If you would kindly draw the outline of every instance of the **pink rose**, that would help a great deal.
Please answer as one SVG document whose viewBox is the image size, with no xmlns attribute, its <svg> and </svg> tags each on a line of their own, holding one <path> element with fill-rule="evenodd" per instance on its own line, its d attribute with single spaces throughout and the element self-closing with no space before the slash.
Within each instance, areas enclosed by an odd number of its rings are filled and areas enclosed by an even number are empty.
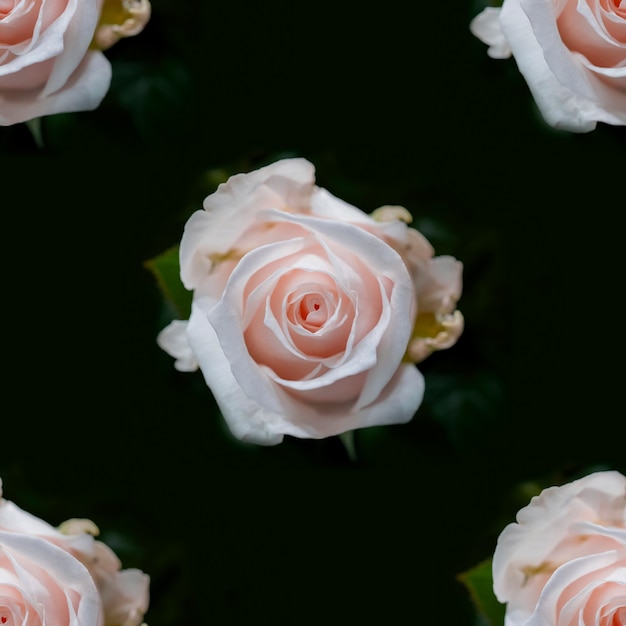
<svg viewBox="0 0 626 626">
<path fill-rule="evenodd" d="M 235 175 L 204 201 L 204 210 L 195 212 L 187 222 L 180 247 L 181 278 L 186 288 L 193 291 L 193 307 L 189 322 L 175 321 L 158 335 L 159 345 L 177 359 L 176 368 L 188 371 L 200 367 L 233 434 L 240 439 L 261 444 L 278 444 L 285 436 L 321 438 L 368 426 L 409 421 L 423 399 L 423 379 L 414 364 L 435 350 L 452 346 L 461 332 L 464 321 L 455 307 L 461 292 L 461 264 L 450 257 L 433 257 L 432 247 L 419 232 L 406 226 L 412 216 L 402 207 L 383 207 L 370 216 L 314 185 L 314 165 L 303 159 L 286 159 L 248 174 Z"/>
<path fill-rule="evenodd" d="M 490 46 L 489 55 L 498 58 L 504 58 L 512 53 L 545 120 L 554 127 L 575 132 L 588 132 L 595 128 L 598 121 L 614 125 L 626 125 L 626 3 L 622 0 L 505 0 L 501 9 L 487 8 L 472 21 L 470 28 L 475 35 Z"/>
<path fill-rule="evenodd" d="M 121 37 L 139 32 L 149 17 L 150 2 L 130 0 L 115 2 L 111 0 L 0 0 L 0 125 L 9 125 L 56 113 L 90 110 L 98 106 L 109 89 L 112 67 L 101 51 L 94 47 L 106 48 Z M 118 22 L 111 24 L 112 11 L 108 4 L 117 5 L 113 15 Z M 106 22 L 99 25 L 102 9 Z M 90 45 L 95 38 L 95 47 Z"/>
<path fill-rule="evenodd" d="M 78 626 L 139 626 L 148 607 L 149 595 L 149 577 L 138 569 L 122 570 L 119 560 L 109 547 L 94 538 L 99 529 L 89 520 L 68 520 L 57 529 L 0 497 L 0 621 L 7 626 L 54 626 L 64 624 Z"/>
<path fill-rule="evenodd" d="M 626 478 L 616 471 L 595 473 L 560 487 L 552 487 L 545 490 L 517 514 L 517 522 L 507 526 L 499 537 L 493 560 L 494 591 L 499 601 L 506 604 L 506 626 L 624 626 L 626 622 Z"/>
</svg>

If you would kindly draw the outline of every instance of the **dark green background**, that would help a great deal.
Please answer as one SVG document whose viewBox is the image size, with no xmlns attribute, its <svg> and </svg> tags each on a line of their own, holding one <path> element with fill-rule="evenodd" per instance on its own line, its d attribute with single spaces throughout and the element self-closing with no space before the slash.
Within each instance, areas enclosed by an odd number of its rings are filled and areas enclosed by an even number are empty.
<svg viewBox="0 0 626 626">
<path fill-rule="evenodd" d="M 491 555 L 499 532 L 531 495 L 519 485 L 560 483 L 603 466 L 626 472 L 624 449 L 623 212 L 626 129 L 602 126 L 585 136 L 556 132 L 543 125 L 513 61 L 492 61 L 467 27 L 480 6 L 470 3 L 420 5 L 418 11 L 393 2 L 375 7 L 241 5 L 153 0 L 153 17 L 145 32 L 107 51 L 115 73 L 110 91 L 99 110 L 43 119 L 44 149 L 37 149 L 25 125 L 0 128 L 2 186 L 3 400 L 0 465 L 6 497 L 56 525 L 68 517 L 92 517 L 127 566 L 139 566 L 153 577 L 148 625 L 191 624 L 436 623 L 473 624 L 473 608 L 456 575 Z M 186 218 L 215 186 L 218 174 L 245 171 L 290 154 L 307 157 L 317 165 L 318 184 L 368 212 L 385 203 L 406 205 L 439 253 L 452 254 L 465 263 L 463 298 L 466 330 L 458 344 L 419 365 L 426 378 L 426 399 L 411 424 L 357 432 L 358 462 L 350 463 L 339 440 L 287 440 L 276 448 L 256 448 L 237 443 L 227 434 L 201 374 L 178 374 L 153 340 L 170 318 L 144 261 L 178 242 Z"/>
</svg>

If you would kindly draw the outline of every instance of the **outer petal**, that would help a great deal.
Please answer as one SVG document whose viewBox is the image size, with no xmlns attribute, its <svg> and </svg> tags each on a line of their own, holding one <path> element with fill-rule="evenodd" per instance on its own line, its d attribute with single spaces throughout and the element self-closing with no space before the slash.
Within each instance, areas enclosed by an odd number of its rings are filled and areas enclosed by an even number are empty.
<svg viewBox="0 0 626 626">
<path fill-rule="evenodd" d="M 64 87 L 81 63 L 88 51 L 90 43 L 94 35 L 99 17 L 99 6 L 94 0 L 89 1 L 83 0 L 71 0 L 70 5 L 75 5 L 72 18 L 63 28 L 63 51 L 56 57 L 53 70 L 42 95 L 46 97 L 56 92 Z"/>
<path fill-rule="evenodd" d="M 151 16 L 151 5 L 149 0 L 123 0 L 121 15 L 116 11 L 113 17 L 103 12 L 96 32 L 94 36 L 94 43 L 101 50 L 106 50 L 122 38 L 137 35 L 144 29 Z M 113 23 L 108 24 L 110 18 Z"/>
<path fill-rule="evenodd" d="M 415 273 L 415 284 L 418 301 L 418 313 L 452 313 L 462 293 L 462 273 L 463 267 L 462 263 L 453 257 L 444 255 L 433 258 L 417 267 Z"/>
<path fill-rule="evenodd" d="M 311 198 L 311 213 L 313 216 L 337 221 L 375 226 L 374 220 L 368 215 L 356 207 L 336 197 L 326 190 L 315 186 L 315 190 Z"/>
<path fill-rule="evenodd" d="M 282 160 L 247 174 L 237 174 L 219 186 L 216 192 L 207 197 L 204 202 L 204 211 L 199 211 L 192 215 L 185 226 L 180 248 L 181 280 L 190 291 L 200 284 L 203 278 L 212 268 L 212 259 L 216 255 L 227 255 L 237 240 L 247 228 L 255 223 L 257 213 L 270 208 L 299 212 L 308 210 L 310 196 L 314 186 L 314 166 L 303 158 Z"/>
<path fill-rule="evenodd" d="M 97 108 L 108 91 L 111 78 L 111 65 L 101 52 L 90 51 L 86 56 L 69 80 L 60 91 L 44 97 L 33 91 L 7 91 L 0 93 L 0 125 L 10 125 L 46 115 L 68 112 L 91 110 Z"/>
<path fill-rule="evenodd" d="M 257 402 L 245 395 L 231 372 L 229 361 L 224 354 L 214 328 L 209 322 L 207 314 L 198 301 L 194 301 L 187 331 L 189 339 L 206 381 L 211 389 L 232 434 L 240 440 L 261 445 L 275 445 L 282 441 L 286 426 L 282 416 L 260 406 Z"/>
<path fill-rule="evenodd" d="M 195 371 L 198 367 L 198 363 L 187 338 L 187 329 L 188 321 L 174 320 L 157 335 L 157 345 L 176 360 L 174 365 L 177 370 L 185 372 Z"/>
<path fill-rule="evenodd" d="M 137 569 L 121 570 L 122 564 L 117 556 L 109 546 L 100 541 L 94 540 L 92 536 L 79 535 L 70 539 L 90 539 L 87 545 L 59 546 L 66 549 L 87 568 L 95 583 L 100 595 L 104 617 L 104 626 L 139 626 L 148 607 L 149 601 L 149 576 Z M 89 520 L 68 520 L 59 527 L 66 532 L 81 532 L 81 527 L 89 532 L 97 531 L 97 527 Z"/>
<path fill-rule="evenodd" d="M 142 622 L 149 605 L 149 576 L 137 569 L 127 569 L 109 573 L 96 579 L 100 591 L 105 618 L 106 625 L 139 626 Z"/>
<path fill-rule="evenodd" d="M 43 520 L 22 509 L 9 500 L 0 499 L 0 531 L 4 531 L 32 535 L 62 542 L 69 538 L 65 536 L 54 527 Z"/>
<path fill-rule="evenodd" d="M 97 531 L 97 527 L 89 520 L 71 520 L 67 522 L 58 529 L 37 517 L 22 509 L 10 501 L 0 499 L 0 531 L 23 534 L 40 537 L 74 555 L 91 553 L 94 545 L 94 537 L 88 532 Z M 79 534 L 66 534 L 65 529 L 73 527 Z M 80 524 L 86 530 L 78 531 Z M 87 528 L 92 529 L 87 532 Z"/>
<path fill-rule="evenodd" d="M 424 392 L 424 378 L 420 371 L 412 364 L 402 364 L 384 390 L 372 404 L 360 409 L 359 420 L 359 427 L 364 427 L 405 423 L 411 420 L 422 401 Z"/>
<path fill-rule="evenodd" d="M 487 7 L 480 13 L 474 17 L 469 26 L 471 33 L 483 42 L 489 46 L 487 53 L 491 58 L 502 59 L 507 58 L 511 56 L 511 50 L 507 40 L 502 31 L 499 20 L 501 8 L 497 7 Z"/>
</svg>

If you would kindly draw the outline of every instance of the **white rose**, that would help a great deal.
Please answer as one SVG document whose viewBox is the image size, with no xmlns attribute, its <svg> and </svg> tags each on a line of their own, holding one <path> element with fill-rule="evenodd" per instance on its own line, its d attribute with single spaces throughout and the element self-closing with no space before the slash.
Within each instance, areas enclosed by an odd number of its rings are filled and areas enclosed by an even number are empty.
<svg viewBox="0 0 626 626">
<path fill-rule="evenodd" d="M 242 440 L 275 445 L 285 436 L 321 438 L 368 426 L 410 421 L 423 397 L 423 379 L 414 364 L 433 350 L 452 346 L 462 330 L 462 316 L 454 309 L 461 290 L 461 263 L 449 257 L 433 258 L 432 248 L 422 235 L 406 226 L 408 211 L 397 207 L 383 207 L 371 217 L 314 185 L 314 166 L 303 159 L 288 159 L 231 179 L 205 200 L 203 211 L 196 212 L 187 223 L 180 247 L 181 277 L 184 285 L 195 293 L 189 324 L 177 320 L 159 335 L 159 345 L 177 358 L 176 367 L 191 371 L 198 363 L 233 434 Z"/>
</svg>

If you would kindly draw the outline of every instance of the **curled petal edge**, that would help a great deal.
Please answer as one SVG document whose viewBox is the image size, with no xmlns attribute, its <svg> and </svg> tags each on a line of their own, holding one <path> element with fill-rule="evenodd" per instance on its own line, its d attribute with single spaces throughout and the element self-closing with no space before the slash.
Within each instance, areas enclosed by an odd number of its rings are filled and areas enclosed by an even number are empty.
<svg viewBox="0 0 626 626">
<path fill-rule="evenodd" d="M 407 350 L 407 359 L 414 363 L 418 363 L 422 361 L 435 351 L 451 348 L 461 335 L 464 328 L 464 317 L 458 309 L 449 315 L 441 313 L 418 315 L 414 333 Z M 415 335 L 423 332 L 431 332 L 427 336 Z M 425 329 L 429 327 L 429 331 Z"/>
<path fill-rule="evenodd" d="M 188 321 L 178 320 L 174 320 L 159 333 L 157 337 L 157 345 L 175 359 L 174 368 L 182 372 L 191 372 L 198 369 L 198 362 L 187 338 L 187 331 Z"/>
</svg>

